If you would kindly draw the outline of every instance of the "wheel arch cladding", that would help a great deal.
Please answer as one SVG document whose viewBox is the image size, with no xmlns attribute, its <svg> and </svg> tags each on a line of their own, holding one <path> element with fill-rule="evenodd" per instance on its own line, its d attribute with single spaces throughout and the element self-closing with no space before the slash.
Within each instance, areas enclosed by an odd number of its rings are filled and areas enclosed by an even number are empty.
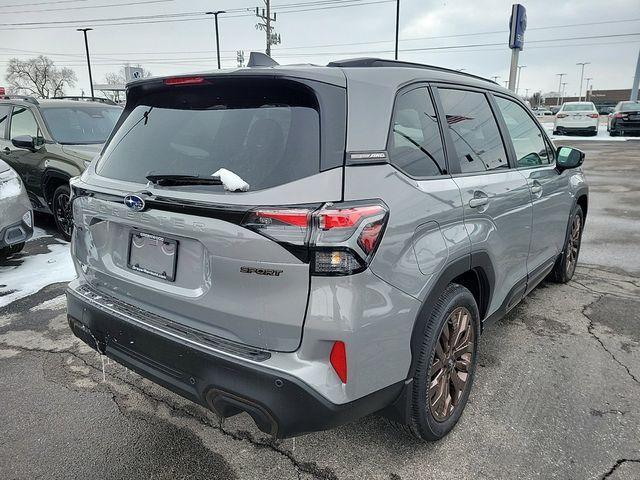
<svg viewBox="0 0 640 480">
<path fill-rule="evenodd" d="M 458 283 L 470 290 L 478 305 L 481 322 L 487 314 L 487 309 L 490 304 L 495 278 L 494 269 L 489 256 L 486 252 L 475 252 L 457 259 L 448 264 L 442 271 L 428 294 L 424 300 L 415 321 L 411 337 L 411 349 L 412 359 L 407 378 L 411 378 L 415 372 L 417 359 L 420 351 L 421 341 L 426 325 L 430 318 L 433 307 L 448 285 L 452 283 Z"/>
<path fill-rule="evenodd" d="M 588 197 L 586 193 L 583 192 L 578 194 L 576 202 L 581 208 L 582 210 L 584 219 L 586 219 L 587 215 L 588 203 Z"/>
<path fill-rule="evenodd" d="M 68 185 L 71 177 L 67 174 L 56 170 L 48 170 L 44 172 L 42 184 L 43 195 L 46 201 L 51 204 L 55 190 L 62 185 Z"/>
</svg>

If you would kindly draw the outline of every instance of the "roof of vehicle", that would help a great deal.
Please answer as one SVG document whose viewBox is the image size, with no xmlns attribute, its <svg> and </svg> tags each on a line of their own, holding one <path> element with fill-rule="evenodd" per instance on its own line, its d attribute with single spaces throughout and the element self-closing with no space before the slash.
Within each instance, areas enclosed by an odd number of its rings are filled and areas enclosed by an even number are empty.
<svg viewBox="0 0 640 480">
<path fill-rule="evenodd" d="M 76 107 L 79 105 L 108 107 L 115 106 L 96 101 L 83 100 L 81 104 L 79 100 L 63 99 L 37 99 L 33 97 L 17 95 L 5 95 L 0 97 L 0 103 L 14 103 L 33 105 L 41 107 Z"/>
<path fill-rule="evenodd" d="M 408 62 L 374 58 L 357 58 L 331 62 L 326 66 L 321 66 L 309 64 L 291 65 L 280 65 L 276 64 L 244 67 L 192 73 L 187 75 L 176 75 L 138 79 L 127 84 L 127 88 L 133 88 L 147 84 L 157 84 L 168 78 L 198 76 L 261 76 L 268 75 L 281 76 L 319 81 L 345 87 L 350 79 L 361 79 L 364 72 L 369 82 L 376 84 L 383 83 L 395 89 L 402 85 L 417 81 L 423 81 L 462 84 L 486 88 L 511 94 L 513 93 L 488 79 L 471 74 L 441 67 Z"/>
<path fill-rule="evenodd" d="M 569 102 L 563 102 L 563 105 L 567 105 L 584 104 L 589 104 L 593 105 L 593 102 L 589 101 L 571 101 Z"/>
</svg>

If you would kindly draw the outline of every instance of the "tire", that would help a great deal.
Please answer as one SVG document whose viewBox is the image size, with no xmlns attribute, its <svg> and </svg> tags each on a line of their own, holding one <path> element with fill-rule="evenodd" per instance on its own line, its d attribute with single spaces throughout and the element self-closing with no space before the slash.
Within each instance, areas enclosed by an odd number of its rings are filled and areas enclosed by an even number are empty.
<svg viewBox="0 0 640 480">
<path fill-rule="evenodd" d="M 596 130 L 595 132 L 591 132 L 590 135 L 591 136 L 597 136 L 598 132 Z"/>
<path fill-rule="evenodd" d="M 70 189 L 68 185 L 60 185 L 54 192 L 52 203 L 52 207 L 54 219 L 58 232 L 62 235 L 65 240 L 70 241 L 73 228 L 73 223 L 70 198 Z"/>
<path fill-rule="evenodd" d="M 569 220 L 566 238 L 563 250 L 556 261 L 553 269 L 550 274 L 550 278 L 557 283 L 566 283 L 570 281 L 574 275 L 578 260 L 581 243 L 581 238 L 584 226 L 584 215 L 581 207 L 577 204 L 573 210 Z M 575 230 L 577 224 L 578 231 Z"/>
<path fill-rule="evenodd" d="M 552 134 L 555 135 L 560 135 L 558 130 L 553 130 Z"/>
<path fill-rule="evenodd" d="M 25 245 L 24 241 L 23 243 L 20 243 L 5 247 L 1 249 L 0 250 L 0 258 L 6 258 L 21 252 Z"/>
<path fill-rule="evenodd" d="M 459 284 L 450 284 L 437 301 L 426 325 L 409 395 L 407 397 L 409 417 L 406 426 L 410 433 L 419 439 L 429 441 L 439 440 L 452 430 L 460 418 L 468 399 L 473 382 L 477 363 L 478 340 L 480 332 L 479 312 L 475 299 L 469 290 Z M 468 325 L 459 338 L 458 355 L 450 355 L 452 344 L 446 344 L 445 335 L 450 339 L 457 337 L 456 325 L 464 322 Z M 454 376 L 463 384 L 457 383 L 453 380 Z M 440 397 L 443 401 L 437 402 Z"/>
<path fill-rule="evenodd" d="M 609 136 L 611 137 L 615 137 L 619 135 L 619 132 L 615 130 L 610 130 L 609 132 Z"/>
</svg>

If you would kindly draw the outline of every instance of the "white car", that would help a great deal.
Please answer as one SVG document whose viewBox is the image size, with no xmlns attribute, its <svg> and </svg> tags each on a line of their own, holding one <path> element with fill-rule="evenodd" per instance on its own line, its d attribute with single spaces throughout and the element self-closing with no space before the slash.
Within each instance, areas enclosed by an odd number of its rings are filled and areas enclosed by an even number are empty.
<svg viewBox="0 0 640 480">
<path fill-rule="evenodd" d="M 593 136 L 597 135 L 599 119 L 599 115 L 595 105 L 591 102 L 565 102 L 557 113 L 554 125 L 553 134 L 557 135 L 575 133 L 585 133 Z"/>
<path fill-rule="evenodd" d="M 552 116 L 553 114 L 550 110 L 542 108 L 538 108 L 533 110 L 535 116 L 539 117 L 548 116 Z"/>
</svg>

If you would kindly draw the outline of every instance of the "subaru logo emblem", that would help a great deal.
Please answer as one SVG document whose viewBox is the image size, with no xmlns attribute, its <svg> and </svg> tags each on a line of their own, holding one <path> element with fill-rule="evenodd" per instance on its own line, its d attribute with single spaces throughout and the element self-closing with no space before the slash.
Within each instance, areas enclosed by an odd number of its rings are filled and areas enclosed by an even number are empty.
<svg viewBox="0 0 640 480">
<path fill-rule="evenodd" d="M 145 202 L 140 196 L 133 194 L 128 194 L 124 199 L 124 204 L 132 210 L 139 212 L 145 210 Z"/>
</svg>

